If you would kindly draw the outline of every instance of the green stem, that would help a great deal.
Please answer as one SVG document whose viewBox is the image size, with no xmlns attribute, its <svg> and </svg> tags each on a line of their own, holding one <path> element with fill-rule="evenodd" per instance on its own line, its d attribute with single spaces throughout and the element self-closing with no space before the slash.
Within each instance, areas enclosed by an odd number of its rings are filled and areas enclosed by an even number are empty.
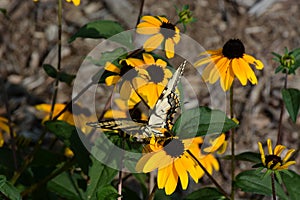
<svg viewBox="0 0 300 200">
<path fill-rule="evenodd" d="M 234 200 L 235 192 L 234 182 L 235 178 L 235 144 L 235 130 L 233 127 L 231 130 L 231 199 Z M 233 101 L 234 91 L 233 84 L 230 88 L 230 116 L 232 120 L 234 117 Z"/>
<path fill-rule="evenodd" d="M 284 104 L 283 100 L 281 100 L 280 115 L 278 124 L 278 128 L 277 139 L 276 145 L 277 145 L 281 144 L 282 136 L 282 122 L 284 110 Z M 286 72 L 284 79 L 284 89 L 288 88 L 287 87 L 287 82 L 288 72 Z"/>
<path fill-rule="evenodd" d="M 271 180 L 272 188 L 272 192 L 273 200 L 276 200 L 276 196 L 275 181 L 275 176 L 273 171 L 271 174 Z"/>
<path fill-rule="evenodd" d="M 59 77 L 58 77 L 60 73 L 61 67 L 61 50 L 62 42 L 61 38 L 62 32 L 62 0 L 58 0 L 58 58 L 57 71 L 58 71 L 54 86 L 54 93 L 52 97 L 52 99 L 50 115 L 49 119 L 52 120 L 53 116 L 53 114 L 57 98 L 59 82 Z"/>
<path fill-rule="evenodd" d="M 43 185 L 50 181 L 50 180 L 54 178 L 63 172 L 67 170 L 72 166 L 75 164 L 75 157 L 73 157 L 73 158 L 67 161 L 63 166 L 52 173 L 44 178 L 44 179 L 32 185 L 21 193 L 22 198 L 23 197 L 27 196 L 33 192 L 38 189 Z"/>
<path fill-rule="evenodd" d="M 231 199 L 229 195 L 226 192 L 218 183 L 213 177 L 206 169 L 196 157 L 188 150 L 187 151 L 197 163 L 209 178 L 219 190 L 227 199 Z"/>
</svg>

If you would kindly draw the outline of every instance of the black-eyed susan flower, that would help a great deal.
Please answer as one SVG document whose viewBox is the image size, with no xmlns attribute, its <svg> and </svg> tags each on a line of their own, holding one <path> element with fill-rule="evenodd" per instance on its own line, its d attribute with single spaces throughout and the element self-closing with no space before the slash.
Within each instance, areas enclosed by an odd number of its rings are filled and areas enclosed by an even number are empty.
<svg viewBox="0 0 300 200">
<path fill-rule="evenodd" d="M 39 104 L 34 107 L 38 110 L 44 112 L 44 116 L 42 122 L 49 120 L 51 109 L 51 105 L 49 104 Z M 70 125 L 74 125 L 75 124 L 73 119 L 73 115 L 70 111 L 66 111 L 57 118 L 57 120 L 61 120 L 66 122 L 70 124 Z M 58 114 L 65 108 L 66 104 L 55 104 L 53 112 L 53 116 L 56 116 Z"/>
<path fill-rule="evenodd" d="M 204 175 L 204 172 L 198 164 L 199 161 L 206 168 L 209 173 L 212 173 L 213 169 L 217 170 L 219 169 L 219 165 L 217 161 L 212 154 L 204 155 L 201 154 L 200 147 L 203 141 L 201 137 L 194 138 L 181 140 L 177 138 L 170 138 L 165 140 L 152 137 L 150 141 L 150 144 L 145 146 L 144 153 L 145 153 L 142 157 L 138 162 L 136 166 L 136 171 L 146 173 L 158 169 L 157 180 L 157 184 L 159 189 L 165 189 L 165 193 L 168 195 L 172 194 L 175 190 L 178 182 L 180 178 L 181 185 L 184 190 L 188 187 L 189 174 L 193 180 L 197 183 L 200 178 Z M 198 161 L 195 160 L 196 157 Z"/>
<path fill-rule="evenodd" d="M 286 169 L 291 165 L 295 164 L 297 162 L 295 161 L 288 161 L 291 156 L 295 150 L 296 149 L 292 149 L 288 150 L 283 158 L 281 156 L 282 152 L 286 149 L 286 146 L 280 145 L 276 145 L 273 152 L 272 145 L 272 143 L 270 139 L 267 140 L 268 155 L 265 155 L 265 153 L 261 143 L 259 142 L 258 141 L 259 151 L 260 151 L 262 164 L 268 169 L 275 170 L 281 170 Z"/>
<path fill-rule="evenodd" d="M 0 117 L 0 146 L 1 148 L 4 144 L 4 138 L 3 133 L 9 133 L 8 119 L 4 118 L 5 117 Z"/>
<path fill-rule="evenodd" d="M 214 84 L 220 78 L 220 83 L 223 90 L 227 91 L 231 86 L 235 77 L 237 77 L 242 85 L 245 86 L 248 80 L 253 84 L 257 84 L 257 79 L 255 74 L 250 66 L 255 66 L 255 68 L 259 70 L 263 69 L 263 63 L 250 55 L 245 53 L 245 48 L 242 42 L 238 39 L 231 39 L 220 49 L 216 50 L 212 50 L 206 51 L 200 54 L 200 56 L 210 54 L 210 56 L 201 59 L 195 63 L 195 66 L 202 66 L 200 65 L 208 64 L 203 72 L 203 76 L 204 80 L 212 84 Z"/>
<path fill-rule="evenodd" d="M 80 0 L 65 0 L 68 2 L 74 2 L 72 3 L 76 6 L 79 6 L 80 4 Z M 40 0 L 33 0 L 34 2 L 38 2 Z"/>
<path fill-rule="evenodd" d="M 177 44 L 180 40 L 180 30 L 167 19 L 167 18 L 159 16 L 143 16 L 141 19 L 142 23 L 141 21 L 137 26 L 136 32 L 140 34 L 151 35 L 153 35 L 144 43 L 143 48 L 147 51 L 152 51 L 158 48 L 158 46 L 162 44 L 164 49 L 166 53 L 167 58 L 171 58 L 174 57 L 174 50 L 175 44 Z"/>
</svg>

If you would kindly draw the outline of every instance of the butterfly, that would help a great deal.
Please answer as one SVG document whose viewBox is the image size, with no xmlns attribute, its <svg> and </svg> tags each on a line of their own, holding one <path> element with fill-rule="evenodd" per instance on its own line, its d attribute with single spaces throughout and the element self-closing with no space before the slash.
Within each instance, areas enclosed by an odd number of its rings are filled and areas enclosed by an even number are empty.
<svg viewBox="0 0 300 200">
<path fill-rule="evenodd" d="M 175 91 L 180 80 L 182 76 L 186 64 L 185 60 L 178 68 L 173 75 L 166 86 L 163 90 L 154 107 L 151 111 L 149 115 L 148 121 L 135 121 L 127 119 L 128 118 L 113 119 L 97 122 L 88 122 L 87 125 L 92 127 L 99 128 L 107 130 L 115 130 L 122 131 L 138 139 L 138 141 L 143 139 L 152 137 L 153 134 L 156 137 L 164 137 L 165 135 L 161 130 L 163 129 L 169 131 L 173 125 L 173 118 L 177 111 L 180 106 L 179 98 Z"/>
</svg>

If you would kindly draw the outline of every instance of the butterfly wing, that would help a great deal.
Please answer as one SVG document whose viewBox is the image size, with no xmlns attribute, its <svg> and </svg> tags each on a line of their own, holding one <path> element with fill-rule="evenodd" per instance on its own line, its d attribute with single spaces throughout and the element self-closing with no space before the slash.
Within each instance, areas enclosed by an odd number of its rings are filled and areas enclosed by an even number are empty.
<svg viewBox="0 0 300 200">
<path fill-rule="evenodd" d="M 150 115 L 148 123 L 149 126 L 155 128 L 165 128 L 168 130 L 170 130 L 174 116 L 178 109 L 180 105 L 179 97 L 178 96 L 175 92 L 177 86 L 182 76 L 186 64 L 185 60 L 179 67 L 176 71 L 173 76 L 170 80 L 160 96 Z"/>
<path fill-rule="evenodd" d="M 141 139 L 152 136 L 151 135 L 151 130 L 144 121 L 137 122 L 127 119 L 110 119 L 112 120 L 108 120 L 97 122 L 91 122 L 87 123 L 87 125 L 95 128 L 100 128 L 106 130 L 121 131 L 136 138 Z"/>
</svg>

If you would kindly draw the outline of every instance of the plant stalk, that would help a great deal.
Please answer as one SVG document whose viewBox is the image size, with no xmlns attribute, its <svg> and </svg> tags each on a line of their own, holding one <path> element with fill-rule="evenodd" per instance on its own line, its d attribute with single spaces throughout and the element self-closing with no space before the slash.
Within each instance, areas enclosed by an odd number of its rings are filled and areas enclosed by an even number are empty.
<svg viewBox="0 0 300 200">
<path fill-rule="evenodd" d="M 233 128 L 229 131 L 231 131 L 231 199 L 234 200 L 235 196 L 235 189 L 234 185 L 235 175 L 235 163 L 236 165 L 235 158 L 235 129 Z M 233 84 L 230 88 L 230 116 L 232 120 L 234 117 L 233 100 L 234 93 L 234 89 Z"/>
<path fill-rule="evenodd" d="M 271 174 L 271 178 L 272 190 L 272 194 L 273 200 L 276 200 L 276 196 L 275 181 L 275 176 L 273 171 Z"/>
</svg>

